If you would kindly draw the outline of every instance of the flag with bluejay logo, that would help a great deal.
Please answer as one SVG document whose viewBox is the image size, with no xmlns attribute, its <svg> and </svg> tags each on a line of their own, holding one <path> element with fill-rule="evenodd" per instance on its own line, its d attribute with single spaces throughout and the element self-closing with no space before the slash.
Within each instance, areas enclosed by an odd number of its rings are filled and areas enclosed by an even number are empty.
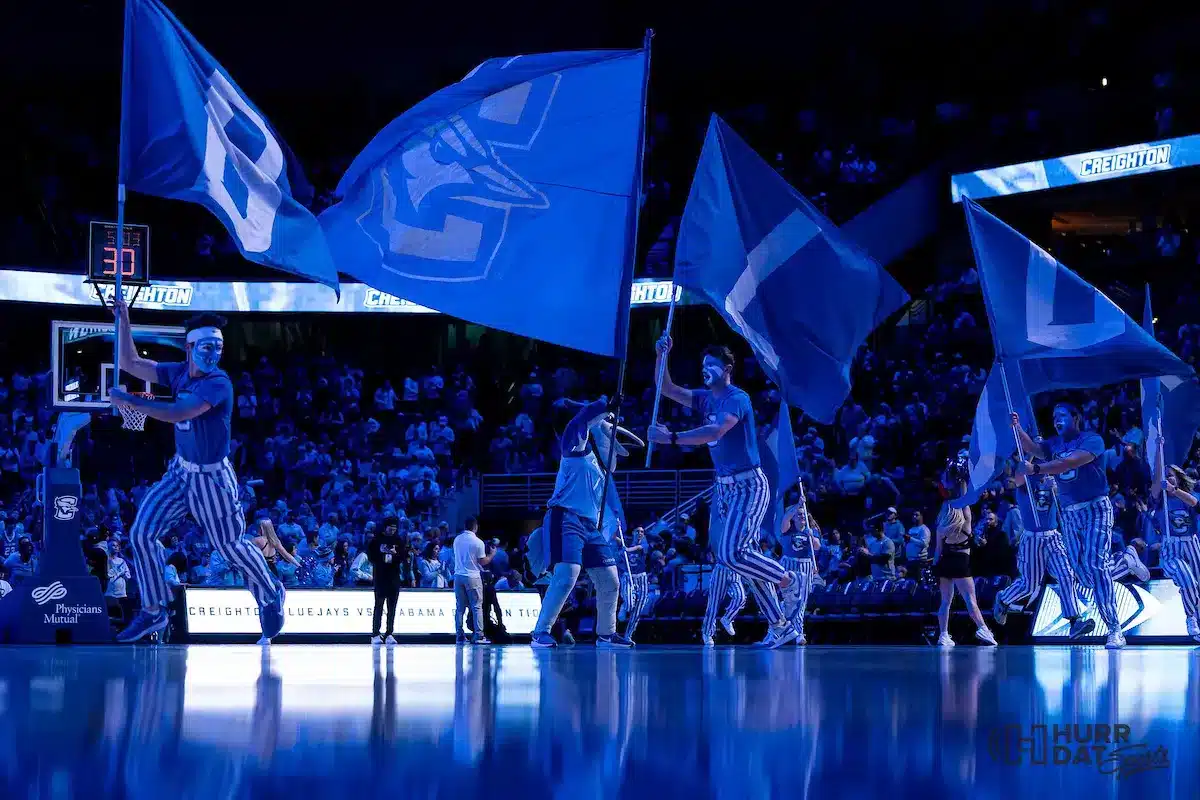
<svg viewBox="0 0 1200 800">
<path fill-rule="evenodd" d="M 1191 448 L 1196 432 L 1200 425 L 1200 382 L 1196 377 L 1184 378 L 1172 375 L 1141 380 L 1142 417 L 1146 444 L 1145 457 L 1152 470 L 1158 458 L 1159 439 L 1165 436 L 1164 455 L 1165 465 L 1184 465 Z M 1154 320 L 1151 305 L 1150 287 L 1146 285 L 1143 327 L 1150 335 L 1154 336 Z"/>
<path fill-rule="evenodd" d="M 879 264 L 859 249 L 716 115 L 712 116 L 677 238 L 675 282 L 702 295 L 750 345 L 760 365 L 777 384 L 786 401 L 823 423 L 831 423 L 849 392 L 851 361 L 871 331 L 909 300 L 907 294 Z"/>
<path fill-rule="evenodd" d="M 1007 364 L 1020 362 L 1026 387 L 1031 393 L 1060 389 L 1090 388 L 1136 379 L 1168 375 L 1191 377 L 1195 371 L 1139 326 L 1109 298 L 1021 234 L 998 219 L 967 197 L 963 202 L 989 316 L 997 357 Z"/>
<path fill-rule="evenodd" d="M 320 216 L 340 270 L 375 288 L 465 320 L 573 348 L 608 356 L 623 355 L 632 281 L 632 224 L 638 211 L 646 50 L 548 53 L 487 60 L 460 81 L 423 100 L 387 125 L 354 160 L 336 190 L 342 201 Z"/>
<path fill-rule="evenodd" d="M 223 68 L 158 0 L 126 0 L 119 183 L 136 192 L 202 204 L 222 221 L 245 259 L 283 270 L 338 289 L 338 277 L 322 231 L 315 216 L 302 203 L 313 194 L 296 159 L 262 113 L 255 107 Z"/>
</svg>

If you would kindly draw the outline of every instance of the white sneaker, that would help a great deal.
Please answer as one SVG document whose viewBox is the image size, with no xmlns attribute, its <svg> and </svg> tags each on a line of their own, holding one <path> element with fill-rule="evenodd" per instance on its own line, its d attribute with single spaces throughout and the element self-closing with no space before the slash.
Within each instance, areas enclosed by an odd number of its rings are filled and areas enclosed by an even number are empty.
<svg viewBox="0 0 1200 800">
<path fill-rule="evenodd" d="M 1200 621 L 1194 618 L 1187 618 L 1187 632 L 1195 641 L 1200 642 Z"/>
<path fill-rule="evenodd" d="M 396 645 L 397 641 L 393 635 L 388 635 L 384 641 L 388 645 Z"/>
<path fill-rule="evenodd" d="M 1106 649 L 1120 649 L 1126 647 L 1126 641 L 1120 628 L 1111 630 L 1107 638 L 1106 645 Z"/>
<path fill-rule="evenodd" d="M 721 626 L 727 634 L 731 637 L 735 636 L 735 630 L 732 621 L 722 617 L 719 621 Z"/>
<path fill-rule="evenodd" d="M 790 572 L 791 582 L 788 587 L 780 589 L 783 616 L 789 620 L 793 616 L 799 604 L 800 596 L 800 585 L 798 575 L 794 572 Z"/>
<path fill-rule="evenodd" d="M 988 645 L 997 646 L 998 644 L 992 632 L 986 625 L 982 627 L 978 628 L 975 634 L 976 638 Z"/>
<path fill-rule="evenodd" d="M 716 645 L 712 636 L 707 636 L 702 636 L 702 645 L 705 647 L 712 647 Z"/>
<path fill-rule="evenodd" d="M 1141 561 L 1136 549 L 1133 545 L 1129 545 L 1124 552 L 1124 559 L 1132 574 L 1141 582 L 1146 582 L 1150 580 L 1150 572 L 1143 562 Z"/>
<path fill-rule="evenodd" d="M 937 641 L 937 645 L 943 647 L 954 647 L 955 643 L 947 632 L 940 635 Z"/>
<path fill-rule="evenodd" d="M 807 644 L 806 636 L 802 631 L 795 641 L 797 645 L 802 646 Z"/>
<path fill-rule="evenodd" d="M 383 640 L 381 636 L 376 635 L 371 638 L 371 645 L 377 646 L 382 644 Z"/>
</svg>

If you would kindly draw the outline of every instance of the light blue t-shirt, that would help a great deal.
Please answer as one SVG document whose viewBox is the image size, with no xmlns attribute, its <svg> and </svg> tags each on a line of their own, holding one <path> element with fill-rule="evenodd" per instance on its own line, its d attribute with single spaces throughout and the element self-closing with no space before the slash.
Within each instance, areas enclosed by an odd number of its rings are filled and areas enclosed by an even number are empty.
<svg viewBox="0 0 1200 800">
<path fill-rule="evenodd" d="M 229 455 L 229 448 L 233 402 L 233 386 L 227 374 L 219 368 L 204 376 L 194 378 L 189 375 L 186 362 L 157 364 L 157 383 L 170 387 L 174 396 L 179 399 L 192 395 L 198 396 L 211 406 L 209 410 L 195 418 L 174 424 L 177 455 L 186 461 L 202 465 L 219 463 Z"/>
<path fill-rule="evenodd" d="M 597 400 L 581 409 L 566 427 L 560 441 L 562 454 L 553 493 L 547 506 L 567 509 L 596 526 L 599 519 L 601 494 L 603 490 L 604 471 L 593 450 L 589 448 L 589 424 L 604 413 L 605 404 Z M 610 492 L 616 489 L 610 485 Z"/>
<path fill-rule="evenodd" d="M 720 399 L 714 398 L 713 393 L 707 390 L 692 390 L 692 408 L 701 414 L 705 425 L 716 424 L 723 413 L 732 414 L 738 421 L 723 437 L 708 445 L 717 476 L 728 476 L 754 469 L 761 465 L 756 434 L 756 427 L 752 405 L 748 393 L 731 385 Z"/>
<path fill-rule="evenodd" d="M 1029 488 L 1021 487 L 1016 489 L 1016 496 L 1023 526 L 1027 532 L 1059 530 L 1058 507 L 1054 501 L 1054 477 L 1027 475 L 1026 480 Z M 1030 502 L 1031 491 L 1036 508 L 1036 516 Z"/>
<path fill-rule="evenodd" d="M 1197 530 L 1196 521 L 1196 510 L 1177 498 L 1164 496 L 1167 502 L 1167 515 L 1169 523 L 1169 535 L 1177 537 L 1185 537 L 1195 535 Z M 1161 510 L 1155 517 L 1156 524 L 1161 528 Z"/>
<path fill-rule="evenodd" d="M 1094 454 L 1097 458 L 1082 467 L 1062 473 L 1056 476 L 1061 504 L 1067 506 L 1091 501 L 1108 495 L 1108 484 L 1102 461 L 1105 445 L 1100 435 L 1090 432 L 1083 432 L 1076 439 L 1064 440 L 1060 435 L 1046 439 L 1045 446 L 1052 459 L 1064 458 L 1072 452 L 1082 450 Z"/>
</svg>

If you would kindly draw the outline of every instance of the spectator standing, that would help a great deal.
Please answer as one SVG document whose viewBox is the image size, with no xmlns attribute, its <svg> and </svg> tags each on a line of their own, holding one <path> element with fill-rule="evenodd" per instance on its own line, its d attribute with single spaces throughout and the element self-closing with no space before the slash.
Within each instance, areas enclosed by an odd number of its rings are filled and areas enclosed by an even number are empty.
<svg viewBox="0 0 1200 800">
<path fill-rule="evenodd" d="M 889 506 L 886 510 L 883 530 L 886 537 L 892 541 L 896 548 L 903 547 L 905 529 L 903 524 L 898 518 L 898 512 L 895 507 Z"/>
<path fill-rule="evenodd" d="M 374 606 L 372 643 L 376 645 L 385 642 L 390 645 L 395 644 L 394 628 L 397 599 L 405 576 L 407 561 L 407 546 L 399 535 L 399 518 L 392 516 L 383 520 L 381 533 L 368 543 L 366 553 L 371 565 L 374 582 L 375 601 Z M 387 608 L 387 618 L 386 639 L 381 638 L 381 619 L 385 604 Z"/>
<path fill-rule="evenodd" d="M 109 598 L 114 599 L 121 608 L 123 618 L 127 619 L 132 616 L 127 590 L 127 581 L 133 578 L 129 565 L 122 556 L 120 542 L 114 540 L 110 545 L 108 564 L 108 586 L 106 594 Z"/>
<path fill-rule="evenodd" d="M 871 577 L 875 580 L 895 579 L 895 545 L 892 540 L 886 537 L 882 526 L 876 525 L 871 532 L 865 547 L 860 549 L 860 555 L 864 556 L 870 563 L 870 569 Z"/>
<path fill-rule="evenodd" d="M 927 561 L 929 560 L 928 548 L 931 540 L 931 531 L 923 521 L 923 514 L 918 511 L 913 513 L 912 521 L 913 525 L 905 535 L 904 554 L 905 560 L 910 564 Z"/>
<path fill-rule="evenodd" d="M 478 523 L 474 517 L 469 517 L 462 532 L 453 541 L 454 566 L 454 582 L 456 605 L 455 619 L 456 641 L 460 644 L 467 643 L 463 630 L 463 615 L 469 609 L 476 624 L 474 644 L 489 644 L 483 632 L 483 590 L 481 567 L 487 566 L 492 561 L 492 554 L 486 551 L 484 543 L 477 535 Z"/>
</svg>

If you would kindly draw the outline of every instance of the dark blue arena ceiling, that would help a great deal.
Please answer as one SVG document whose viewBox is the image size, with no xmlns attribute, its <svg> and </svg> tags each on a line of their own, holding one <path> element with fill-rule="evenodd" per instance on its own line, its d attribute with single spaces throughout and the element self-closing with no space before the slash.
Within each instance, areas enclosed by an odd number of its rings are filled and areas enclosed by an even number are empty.
<svg viewBox="0 0 1200 800">
<path fill-rule="evenodd" d="M 1200 13 L 1183 5 L 1155 12 L 1152 5 L 1123 2 L 1056 3 L 1046 0 L 892 3 L 855 1 L 814 3 L 728 2 L 399 2 L 302 3 L 273 0 L 176 0 L 167 4 L 253 96 L 285 95 L 301 99 L 330 92 L 351 96 L 367 91 L 399 105 L 367 110 L 385 117 L 459 77 L 480 60 L 500 55 L 561 49 L 637 47 L 647 25 L 658 30 L 654 79 L 660 106 L 755 102 L 785 93 L 798 105 L 912 114 L 911 104 L 989 101 L 1063 82 L 1089 84 L 1105 71 L 1112 76 L 1186 66 Z M 46 0 L 9 5 L 3 61 L 6 73 L 28 88 L 58 85 L 65 79 L 97 88 L 115 84 L 120 48 L 120 0 Z"/>
<path fill-rule="evenodd" d="M 1200 7 L 1176 5 L 1167 10 L 1126 2 L 1052 2 L 1048 0 L 888 3 L 848 0 L 820 3 L 575 1 L 567 2 L 282 2 L 278 0 L 163 0 L 273 122 L 317 186 L 333 186 L 347 163 L 389 120 L 489 57 L 551 50 L 638 47 L 645 27 L 655 27 L 648 182 L 672 185 L 667 201 L 651 196 L 643 218 L 640 252 L 644 255 L 683 202 L 709 113 L 719 111 L 767 158 L 779 150 L 832 146 L 878 139 L 885 118 L 915 121 L 916 136 L 894 144 L 905 151 L 904 166 L 889 177 L 895 182 L 935 162 L 959 171 L 1154 138 L 1136 125 L 1154 116 L 1153 76 L 1171 69 L 1181 90 L 1194 96 L 1200 69 L 1191 49 L 1200 36 Z M 0 14 L 5 40 L 0 66 L 8 92 L 6 115 L 19 157 L 0 164 L 0 179 L 17 189 L 0 202 L 0 214 L 31 220 L 48 258 L 30 266 L 76 269 L 61 242 L 64 229 L 42 222 L 43 175 L 54 174 L 84 219 L 110 217 L 116 134 L 120 81 L 122 0 L 43 0 L 9 4 Z M 206 212 L 177 203 L 138 197 L 132 213 L 162 231 L 208 225 Z M 973 136 L 998 113 L 1020 120 L 1028 109 L 1041 109 L 1046 119 L 1034 137 L 1017 124 L 1007 136 Z M 93 155 L 82 170 L 77 156 L 64 152 L 63 130 L 91 141 Z M 963 128 L 940 126 L 934 119 L 941 103 L 970 109 Z M 854 199 L 830 216 L 841 223 L 893 186 L 879 184 L 877 194 Z M 1200 103 L 1175 99 L 1180 125 L 1192 128 Z M 818 127 L 801 142 L 797 113 L 815 113 Z M 271 277 L 271 272 L 241 263 L 236 276 Z M 163 271 L 176 268 L 161 245 Z"/>
</svg>

